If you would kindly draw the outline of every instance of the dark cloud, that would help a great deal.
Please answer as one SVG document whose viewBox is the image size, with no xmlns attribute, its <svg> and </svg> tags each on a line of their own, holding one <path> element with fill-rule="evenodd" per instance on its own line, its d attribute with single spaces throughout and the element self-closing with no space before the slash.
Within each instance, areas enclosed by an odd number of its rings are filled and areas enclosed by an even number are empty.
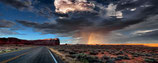
<svg viewBox="0 0 158 63">
<path fill-rule="evenodd" d="M 16 23 L 11 21 L 4 20 L 0 20 L 0 36 L 11 35 L 18 35 L 16 34 L 20 35 L 21 34 L 15 31 L 20 29 L 18 28 L 16 28 Z"/>
<path fill-rule="evenodd" d="M 5 28 L 1 29 L 0 27 L 0 36 L 13 35 L 21 35 L 21 34 L 12 30 L 8 29 L 3 29 Z"/>
<path fill-rule="evenodd" d="M 74 22 L 69 19 L 66 19 L 62 20 L 64 19 L 59 19 L 57 20 L 57 24 L 51 23 L 42 23 L 42 24 L 29 21 L 16 20 L 18 21 L 16 22 L 18 22 L 28 27 L 32 27 L 36 29 L 44 31 L 48 33 L 53 33 L 51 34 L 56 33 L 67 33 L 72 32 L 78 30 L 83 27 L 91 26 L 91 22 L 89 22 L 85 20 L 83 19 L 85 18 L 79 18 L 81 19 L 76 19 Z"/>
<path fill-rule="evenodd" d="M 45 34 L 57 34 L 63 36 L 71 36 L 77 38 L 81 37 L 87 40 L 91 33 L 99 34 L 101 37 L 106 35 L 114 31 L 115 31 L 119 30 L 119 34 L 121 32 L 124 37 L 120 36 L 123 38 L 113 38 L 117 41 L 126 41 L 122 39 L 125 39 L 125 37 L 127 37 L 126 40 L 129 40 L 130 38 L 133 40 L 135 39 L 139 40 L 135 37 L 141 37 L 141 36 L 130 36 L 130 33 L 134 32 L 144 28 L 144 30 L 148 30 L 145 28 L 149 28 L 157 26 L 152 24 L 156 23 L 155 20 L 153 20 L 154 22 L 149 21 L 152 20 L 151 15 L 152 17 L 158 14 L 158 7 L 156 3 L 158 2 L 157 0 L 117 0 L 113 2 L 111 1 L 107 3 L 106 2 L 109 0 L 105 0 L 107 1 L 101 3 L 102 0 L 100 1 L 88 0 L 88 2 L 83 0 L 84 1 L 72 1 L 68 0 L 64 1 L 65 2 L 59 0 L 55 0 L 55 11 L 57 12 L 53 13 L 53 12 L 51 9 L 47 8 L 47 10 L 41 10 L 43 12 L 41 13 L 52 14 L 56 14 L 52 16 L 54 17 L 55 16 L 54 21 L 55 23 L 48 22 L 40 23 L 33 22 L 29 21 L 21 20 L 17 20 L 17 22 L 23 24 L 24 26 L 31 27 L 35 29 L 35 31 L 41 32 Z M 148 23 L 150 22 L 152 23 L 145 26 L 144 27 L 145 23 Z M 153 34 L 151 33 L 148 35 L 149 34 L 143 36 L 149 36 Z M 130 29 L 130 32 L 129 34 L 127 33 Z M 47 12 L 48 9 L 51 12 Z M 84 33 L 84 36 L 82 36 L 82 33 Z M 147 27 L 145 27 L 149 25 L 151 26 Z M 105 3 L 106 3 L 107 4 L 102 4 Z M 67 4 L 70 3 L 72 4 Z M 59 5 L 62 4 L 64 5 Z M 133 26 L 133 31 L 132 29 Z M 137 28 L 138 26 L 138 30 Z M 134 37 L 134 39 L 132 39 L 133 38 Z"/>
<path fill-rule="evenodd" d="M 48 1 L 44 0 L 0 0 L 0 2 L 4 3 L 5 4 L 9 5 L 21 11 L 25 11 L 23 10 L 33 12 L 39 15 L 49 18 L 53 16 L 54 11 L 52 10 L 54 10 L 53 7 L 54 9 L 53 0 L 46 0 Z"/>
<path fill-rule="evenodd" d="M 148 17 L 147 19 L 140 23 L 132 25 L 123 29 L 119 29 L 121 30 L 114 31 L 108 35 L 107 39 L 109 39 L 109 42 L 114 43 L 136 43 L 136 42 L 138 43 L 142 42 L 140 43 L 157 43 L 158 38 L 157 31 L 158 33 L 158 29 L 157 25 L 158 26 L 157 22 L 158 18 L 158 15 L 153 15 L 155 16 Z"/>
<path fill-rule="evenodd" d="M 121 10 L 124 14 L 125 17 L 123 18 L 130 18 L 130 20 L 135 19 L 142 19 L 147 18 L 154 15 L 158 14 L 158 7 L 156 3 L 158 3 L 158 1 L 156 0 L 120 0 L 119 4 L 118 2 L 117 5 L 117 9 L 115 10 Z M 137 9 L 135 11 L 131 11 L 131 9 L 135 9 L 133 8 Z"/>
<path fill-rule="evenodd" d="M 105 22 L 98 23 L 96 24 L 95 22 L 87 20 L 88 19 L 82 18 L 74 18 L 70 19 L 60 19 L 56 20 L 57 23 L 56 24 L 52 23 L 41 23 L 43 24 L 27 21 L 18 20 L 16 21 L 24 25 L 25 26 L 29 27 L 33 27 L 36 31 L 41 32 L 44 34 L 58 34 L 60 36 L 69 37 L 73 36 L 71 37 L 82 37 L 82 33 L 84 33 L 86 36 L 85 35 L 83 40 L 86 41 L 87 41 L 88 37 L 91 33 L 95 33 L 103 35 L 105 35 L 112 31 L 122 29 L 131 25 L 141 22 L 142 21 L 128 21 L 124 22 L 120 20 L 116 21 L 105 20 L 107 21 Z"/>
<path fill-rule="evenodd" d="M 153 40 L 157 40 L 158 38 L 158 32 L 157 34 L 158 30 L 155 30 L 157 31 L 148 32 L 139 36 L 137 36 L 137 38 L 143 38 L 141 39 L 147 38 L 144 40 L 149 40 L 147 39 Z M 136 38 L 136 37 L 135 37 L 135 38 Z"/>
<path fill-rule="evenodd" d="M 17 0 L 0 0 L 0 2 L 10 5 L 18 9 L 29 8 L 30 2 L 29 4 L 29 0 L 27 1 L 21 2 L 23 1 Z"/>
<path fill-rule="evenodd" d="M 4 20 L 0 20 L 0 28 L 9 28 L 15 25 L 15 23 L 10 21 Z"/>
<path fill-rule="evenodd" d="M 156 31 L 149 32 L 142 34 L 139 35 L 141 36 L 131 37 L 139 40 L 141 39 L 142 41 L 143 39 L 146 40 L 157 40 L 158 38 L 157 34 L 158 36 L 157 31 L 158 33 L 157 29 Z M 149 43 L 150 43 L 150 42 L 149 41 Z"/>
<path fill-rule="evenodd" d="M 154 16 L 149 17 L 145 20 L 143 20 L 145 21 L 134 25 L 122 30 L 121 32 L 126 31 L 131 31 L 144 30 L 157 29 L 158 27 L 157 28 L 158 24 L 157 22 L 158 18 L 158 15 L 154 15 Z"/>
<path fill-rule="evenodd" d="M 50 18 L 54 16 L 53 14 L 54 12 L 54 8 L 55 10 L 53 3 L 54 5 L 54 1 L 52 0 L 33 0 L 32 3 L 32 7 L 35 7 L 31 10 L 33 10 L 33 12 L 35 12 L 40 15 L 45 17 Z"/>
<path fill-rule="evenodd" d="M 158 39 L 158 32 L 157 34 L 158 30 L 154 31 L 141 34 L 133 35 L 127 36 L 129 35 L 123 36 L 117 36 L 115 35 L 116 36 L 111 36 L 110 40 L 109 38 L 109 43 L 157 43 Z M 114 37 L 115 37 L 115 38 L 114 39 Z"/>
<path fill-rule="evenodd" d="M 116 4 L 118 4 L 117 9 L 118 10 L 123 10 L 129 8 L 136 8 L 141 6 L 142 5 L 146 4 L 146 3 L 151 1 L 141 0 L 121 0 Z"/>
</svg>

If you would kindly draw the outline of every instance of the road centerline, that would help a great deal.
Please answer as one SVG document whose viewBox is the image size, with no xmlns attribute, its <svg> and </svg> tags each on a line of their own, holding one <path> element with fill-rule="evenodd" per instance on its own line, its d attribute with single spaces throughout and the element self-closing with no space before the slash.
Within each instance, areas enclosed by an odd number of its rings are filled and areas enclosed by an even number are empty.
<svg viewBox="0 0 158 63">
<path fill-rule="evenodd" d="M 14 57 L 3 61 L 1 62 L 0 63 L 6 63 L 10 61 L 14 60 L 28 53 L 27 51 L 26 53 L 24 53 L 20 55 Z"/>
</svg>

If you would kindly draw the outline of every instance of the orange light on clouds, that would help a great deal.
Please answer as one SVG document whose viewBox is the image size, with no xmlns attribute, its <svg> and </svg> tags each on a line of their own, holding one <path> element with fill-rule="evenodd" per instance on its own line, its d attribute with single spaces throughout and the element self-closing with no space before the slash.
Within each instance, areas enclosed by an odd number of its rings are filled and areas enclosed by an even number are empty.
<svg viewBox="0 0 158 63">
<path fill-rule="evenodd" d="M 94 33 L 91 33 L 89 36 L 87 44 L 101 44 L 105 41 L 102 36 L 99 35 Z"/>
<path fill-rule="evenodd" d="M 96 38 L 94 34 L 92 33 L 91 33 L 88 39 L 88 44 L 93 44 L 97 42 L 99 42 L 94 38 Z"/>
</svg>

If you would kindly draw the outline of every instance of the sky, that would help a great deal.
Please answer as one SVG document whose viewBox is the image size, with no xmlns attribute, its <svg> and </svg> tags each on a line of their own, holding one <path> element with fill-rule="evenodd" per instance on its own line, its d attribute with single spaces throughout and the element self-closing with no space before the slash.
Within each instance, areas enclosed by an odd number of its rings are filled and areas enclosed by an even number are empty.
<svg viewBox="0 0 158 63">
<path fill-rule="evenodd" d="M 40 39 L 55 38 L 59 38 L 61 41 L 61 43 L 80 44 L 88 44 L 86 43 L 92 44 L 119 43 L 158 43 L 158 22 L 157 24 L 158 16 L 158 0 L 0 0 L 0 37 L 15 37 L 20 39 L 35 40 Z"/>
</svg>

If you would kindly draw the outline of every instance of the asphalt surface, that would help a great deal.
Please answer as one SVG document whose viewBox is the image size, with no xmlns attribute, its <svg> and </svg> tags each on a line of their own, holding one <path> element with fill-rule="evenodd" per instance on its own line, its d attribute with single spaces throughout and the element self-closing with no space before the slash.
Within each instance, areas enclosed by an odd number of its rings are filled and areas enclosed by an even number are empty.
<svg viewBox="0 0 158 63">
<path fill-rule="evenodd" d="M 55 57 L 57 56 L 53 54 L 47 47 L 42 46 L 40 47 L 32 48 L 19 51 L 15 52 L 13 52 L 5 54 L 1 54 L 0 57 L 0 63 L 64 63 L 57 57 Z"/>
</svg>

